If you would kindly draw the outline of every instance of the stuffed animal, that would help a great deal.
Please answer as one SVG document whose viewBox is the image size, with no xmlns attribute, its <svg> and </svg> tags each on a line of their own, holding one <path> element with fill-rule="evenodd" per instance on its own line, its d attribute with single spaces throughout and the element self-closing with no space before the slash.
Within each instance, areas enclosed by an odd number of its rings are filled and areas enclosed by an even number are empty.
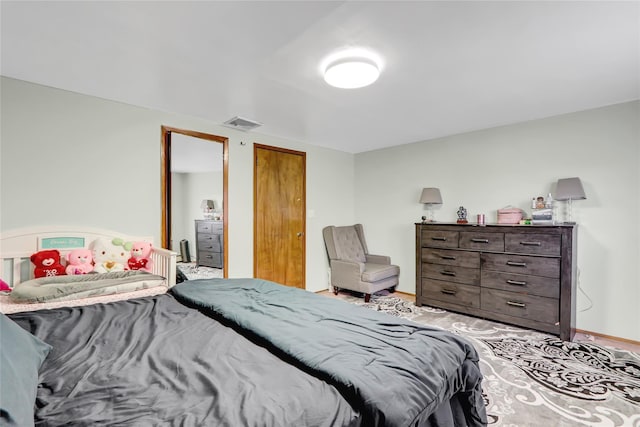
<svg viewBox="0 0 640 427">
<path fill-rule="evenodd" d="M 151 259 L 152 244 L 148 242 L 141 241 L 133 242 L 131 252 L 131 256 L 128 261 L 128 265 L 131 270 L 141 270 L 151 272 L 153 267 L 153 262 Z"/>
<path fill-rule="evenodd" d="M 67 275 L 75 275 L 86 274 L 94 270 L 93 262 L 93 258 L 92 251 L 88 249 L 76 249 L 68 253 L 66 257 L 67 261 L 67 265 L 65 270 Z"/>
<path fill-rule="evenodd" d="M 99 238 L 91 243 L 90 248 L 92 251 L 94 262 L 94 271 L 98 273 L 104 273 L 114 271 L 123 271 L 128 269 L 127 263 L 129 256 L 129 252 L 131 248 L 131 242 L 125 242 L 121 239 L 117 238 L 113 239 L 103 238 Z"/>
<path fill-rule="evenodd" d="M 34 274 L 35 278 L 54 276 L 65 275 L 65 269 L 60 260 L 60 254 L 58 250 L 52 249 L 54 250 L 42 250 L 31 255 L 30 260 L 35 265 Z"/>
</svg>

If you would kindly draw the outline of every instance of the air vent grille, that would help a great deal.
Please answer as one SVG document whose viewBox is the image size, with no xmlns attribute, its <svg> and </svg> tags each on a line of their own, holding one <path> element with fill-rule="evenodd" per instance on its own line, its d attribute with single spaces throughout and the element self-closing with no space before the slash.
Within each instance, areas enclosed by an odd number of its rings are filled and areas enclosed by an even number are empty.
<svg viewBox="0 0 640 427">
<path fill-rule="evenodd" d="M 252 120 L 237 116 L 224 122 L 225 126 L 239 130 L 246 131 L 252 130 L 262 125 L 262 123 Z"/>
</svg>

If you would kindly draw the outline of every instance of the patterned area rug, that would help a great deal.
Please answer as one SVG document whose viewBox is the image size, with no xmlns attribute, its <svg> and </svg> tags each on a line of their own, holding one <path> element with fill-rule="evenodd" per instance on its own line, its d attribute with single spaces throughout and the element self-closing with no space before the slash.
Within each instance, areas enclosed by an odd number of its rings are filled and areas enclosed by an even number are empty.
<svg viewBox="0 0 640 427">
<path fill-rule="evenodd" d="M 510 427 L 545 426 L 608 426 L 640 427 L 640 354 L 584 342 L 565 342 L 551 335 L 457 314 L 430 307 L 417 307 L 412 303 L 393 296 L 373 296 L 369 303 L 364 303 L 362 298 L 345 296 L 348 301 L 422 324 L 443 328 L 469 339 L 479 351 L 481 368 L 484 375 L 483 387 L 486 396 L 489 425 Z"/>
<path fill-rule="evenodd" d="M 177 263 L 177 268 L 186 276 L 188 280 L 192 280 L 210 278 L 223 278 L 223 270 L 204 266 L 198 266 L 194 263 Z"/>
</svg>

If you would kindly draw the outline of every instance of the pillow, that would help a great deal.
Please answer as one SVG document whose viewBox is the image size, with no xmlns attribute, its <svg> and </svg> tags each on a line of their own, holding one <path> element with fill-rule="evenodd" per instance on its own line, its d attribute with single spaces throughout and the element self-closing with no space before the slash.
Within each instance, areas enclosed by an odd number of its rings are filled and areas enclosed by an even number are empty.
<svg viewBox="0 0 640 427">
<path fill-rule="evenodd" d="M 23 329 L 17 324 L 3 314 L 0 315 L 0 424 L 14 426 L 26 426 L 34 424 L 34 407 L 38 383 L 38 370 L 52 347 Z"/>
</svg>

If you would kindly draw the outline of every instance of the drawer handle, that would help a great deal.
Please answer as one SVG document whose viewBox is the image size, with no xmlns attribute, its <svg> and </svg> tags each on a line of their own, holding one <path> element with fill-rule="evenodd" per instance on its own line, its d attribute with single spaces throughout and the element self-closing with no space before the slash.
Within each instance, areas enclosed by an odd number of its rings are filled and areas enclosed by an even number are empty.
<svg viewBox="0 0 640 427">
<path fill-rule="evenodd" d="M 441 255 L 440 254 L 441 259 L 448 260 L 456 260 L 456 257 L 455 256 Z"/>
<path fill-rule="evenodd" d="M 522 245 L 529 246 L 541 246 L 541 242 L 529 241 L 523 241 L 519 243 Z"/>
<path fill-rule="evenodd" d="M 456 291 L 455 290 L 443 289 L 442 288 L 441 293 L 448 295 L 455 295 L 456 293 Z"/>
<path fill-rule="evenodd" d="M 511 301 L 507 301 L 506 304 L 512 306 L 521 308 L 525 308 L 526 306 L 526 304 L 524 303 Z"/>
<path fill-rule="evenodd" d="M 450 276 L 456 276 L 456 273 L 452 271 L 443 270 L 439 272 L 443 275 Z"/>
<path fill-rule="evenodd" d="M 525 267 L 527 266 L 525 262 L 519 262 L 511 261 L 507 261 L 507 263 L 506 264 L 510 266 Z"/>
<path fill-rule="evenodd" d="M 472 238 L 471 241 L 475 243 L 489 243 L 489 241 L 488 239 Z"/>
<path fill-rule="evenodd" d="M 446 237 L 431 237 L 431 240 L 438 241 L 446 241 Z"/>
<path fill-rule="evenodd" d="M 211 255 L 207 255 L 206 258 L 212 259 L 213 257 Z"/>
<path fill-rule="evenodd" d="M 518 281 L 509 279 L 509 280 L 505 281 L 509 284 L 514 285 L 524 286 L 528 283 L 525 281 Z"/>
</svg>

